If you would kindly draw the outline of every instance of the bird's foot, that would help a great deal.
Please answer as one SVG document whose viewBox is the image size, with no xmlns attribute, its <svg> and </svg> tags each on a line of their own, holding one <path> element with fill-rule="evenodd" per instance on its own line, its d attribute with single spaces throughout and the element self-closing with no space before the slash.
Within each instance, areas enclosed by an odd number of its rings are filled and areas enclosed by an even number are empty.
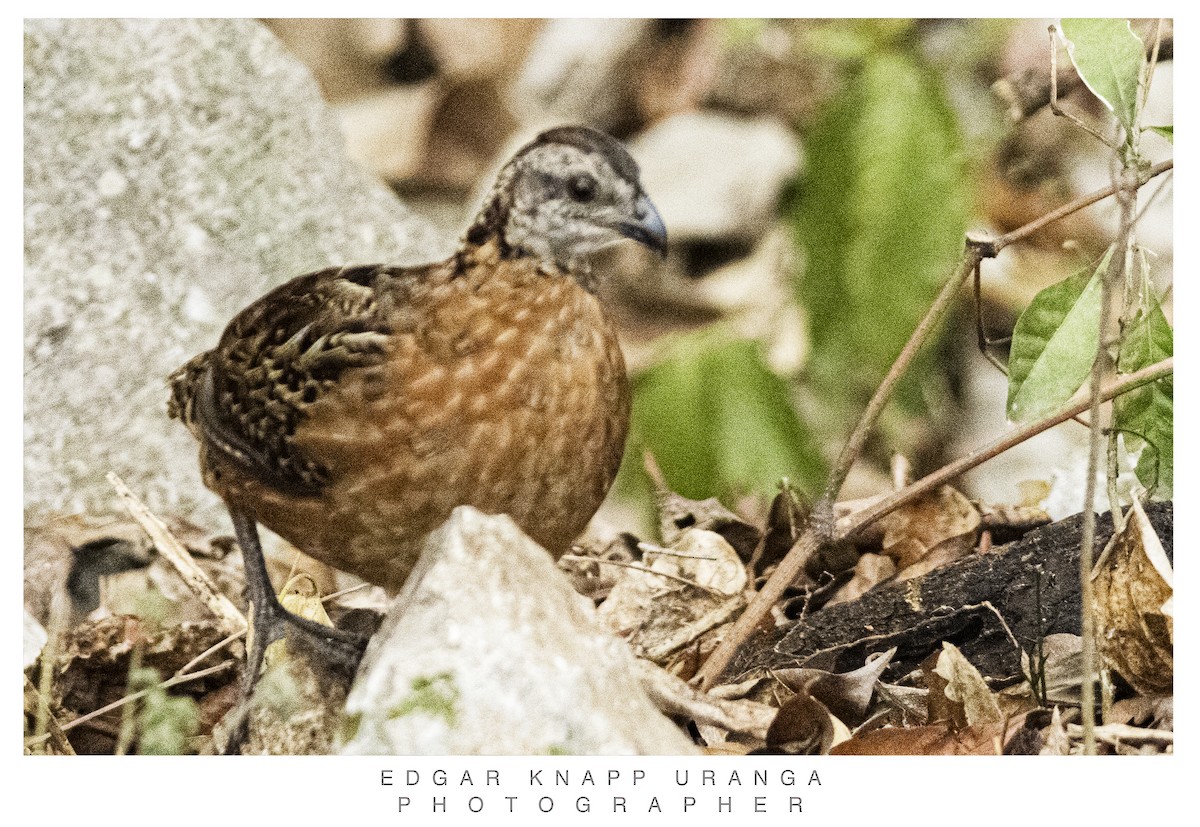
<svg viewBox="0 0 1200 827">
<path fill-rule="evenodd" d="M 255 694 L 267 649 L 274 642 L 287 641 L 289 655 L 300 657 L 325 680 L 332 681 L 347 690 L 370 638 L 344 630 L 317 623 L 288 611 L 274 601 L 253 611 L 253 638 L 248 651 L 241 698 L 226 720 L 229 736 L 222 750 L 222 754 L 239 754 L 249 738 L 250 714 L 255 705 Z"/>
<path fill-rule="evenodd" d="M 275 640 L 286 639 L 291 651 L 297 651 L 323 667 L 352 677 L 361 660 L 369 638 L 331 626 L 327 626 L 289 612 L 276 602 L 272 601 L 254 614 L 254 635 L 263 634 L 263 649 Z"/>
</svg>

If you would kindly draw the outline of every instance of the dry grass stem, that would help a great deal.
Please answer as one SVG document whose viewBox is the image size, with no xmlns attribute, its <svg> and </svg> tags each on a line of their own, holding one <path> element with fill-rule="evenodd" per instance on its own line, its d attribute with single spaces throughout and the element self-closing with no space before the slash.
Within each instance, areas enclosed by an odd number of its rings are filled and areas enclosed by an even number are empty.
<svg viewBox="0 0 1200 827">
<path fill-rule="evenodd" d="M 201 570 L 184 547 L 171 533 L 166 526 L 127 486 L 115 473 L 109 472 L 106 477 L 121 497 L 128 511 L 148 535 L 158 551 L 175 567 L 188 587 L 199 597 L 220 620 L 228 633 L 244 631 L 248 628 L 246 618 L 226 596 L 218 591 L 206 574 Z"/>
</svg>

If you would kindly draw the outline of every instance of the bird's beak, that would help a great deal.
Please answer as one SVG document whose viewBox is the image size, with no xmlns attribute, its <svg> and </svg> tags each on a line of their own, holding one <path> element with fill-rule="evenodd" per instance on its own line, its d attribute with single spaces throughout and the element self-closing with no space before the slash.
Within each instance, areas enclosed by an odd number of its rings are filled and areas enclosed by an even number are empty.
<svg viewBox="0 0 1200 827">
<path fill-rule="evenodd" d="M 643 193 L 639 197 L 635 207 L 636 221 L 622 222 L 617 229 L 622 235 L 644 245 L 665 259 L 667 251 L 667 232 L 662 218 L 648 196 Z"/>
</svg>

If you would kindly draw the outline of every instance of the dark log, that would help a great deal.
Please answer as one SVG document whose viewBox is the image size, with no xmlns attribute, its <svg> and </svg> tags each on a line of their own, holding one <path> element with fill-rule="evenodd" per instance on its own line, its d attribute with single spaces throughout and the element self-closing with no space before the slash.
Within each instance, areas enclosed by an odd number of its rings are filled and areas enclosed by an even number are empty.
<svg viewBox="0 0 1200 827">
<path fill-rule="evenodd" d="M 807 665 L 844 673 L 861 666 L 869 653 L 899 648 L 883 678 L 893 682 L 913 670 L 945 640 L 957 645 L 982 674 L 1002 685 L 1021 679 L 1020 652 L 1013 639 L 1027 652 L 1039 638 L 1055 633 L 1080 633 L 1079 566 L 1082 514 L 1032 531 L 1018 541 L 964 558 L 919 578 L 878 587 L 852 602 L 830 606 L 800 619 L 760 647 L 748 645 L 726 675 L 744 675 L 750 671 Z M 1152 503 L 1146 510 L 1169 558 L 1173 559 L 1173 503 Z M 1106 514 L 1097 519 L 1096 557 L 1111 536 L 1111 517 Z"/>
</svg>

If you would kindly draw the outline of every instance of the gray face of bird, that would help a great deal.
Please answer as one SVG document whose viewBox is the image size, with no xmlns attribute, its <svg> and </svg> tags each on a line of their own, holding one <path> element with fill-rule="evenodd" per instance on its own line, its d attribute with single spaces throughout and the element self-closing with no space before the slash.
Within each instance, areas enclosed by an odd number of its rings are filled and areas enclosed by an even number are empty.
<svg viewBox="0 0 1200 827">
<path fill-rule="evenodd" d="M 523 147 L 501 170 L 493 188 L 465 237 L 466 243 L 481 244 L 489 238 L 498 238 L 505 253 L 532 256 L 576 273 L 587 287 L 587 258 L 595 251 L 629 238 L 664 256 L 668 237 L 661 217 L 640 184 L 638 166 L 621 143 L 606 134 L 584 126 L 568 126 L 548 130 Z"/>
<path fill-rule="evenodd" d="M 666 231 L 661 218 L 635 177 L 631 179 L 615 168 L 606 155 L 563 144 L 550 143 L 527 151 L 514 160 L 512 204 L 505 230 L 506 242 L 539 257 L 572 268 L 597 251 L 620 241 L 632 239 L 660 253 L 665 251 Z"/>
</svg>

